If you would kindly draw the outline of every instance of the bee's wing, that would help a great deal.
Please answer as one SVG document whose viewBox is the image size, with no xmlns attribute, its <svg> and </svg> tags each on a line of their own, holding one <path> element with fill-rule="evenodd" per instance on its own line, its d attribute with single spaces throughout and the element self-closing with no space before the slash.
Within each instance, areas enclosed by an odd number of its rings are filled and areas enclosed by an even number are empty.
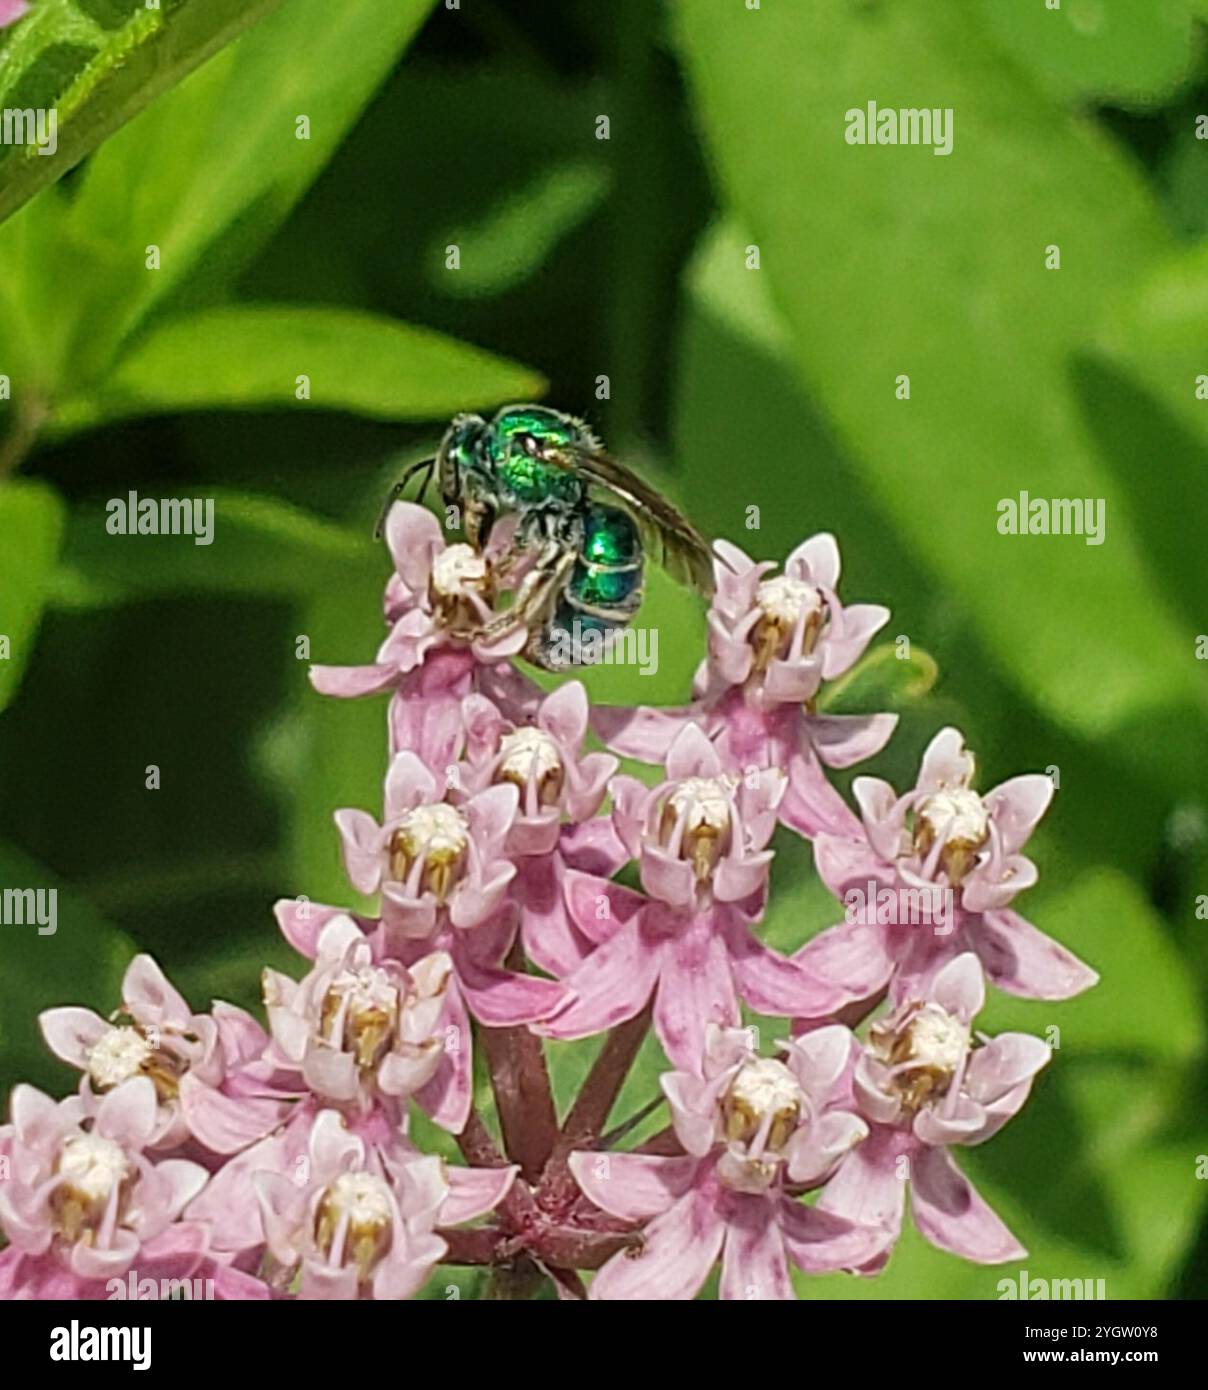
<svg viewBox="0 0 1208 1390">
<path fill-rule="evenodd" d="M 629 505 L 656 559 L 673 579 L 695 588 L 708 597 L 714 590 L 713 559 L 710 545 L 676 508 L 623 464 L 599 450 L 568 445 L 558 447 L 553 453 L 567 456 L 563 466 L 574 469 L 588 481 L 614 494 Z"/>
</svg>

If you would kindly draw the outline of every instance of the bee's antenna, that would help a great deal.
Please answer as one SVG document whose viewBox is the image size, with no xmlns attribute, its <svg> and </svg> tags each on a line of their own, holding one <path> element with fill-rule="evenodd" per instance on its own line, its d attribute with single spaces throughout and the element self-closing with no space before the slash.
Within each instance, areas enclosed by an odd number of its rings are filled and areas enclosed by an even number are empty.
<svg viewBox="0 0 1208 1390">
<path fill-rule="evenodd" d="M 433 474 L 437 460 L 433 457 L 414 463 L 406 469 L 401 479 L 393 485 L 381 509 L 374 531 L 374 539 L 379 540 L 382 536 L 389 511 L 397 500 L 402 496 L 413 477 L 423 471 L 425 475 L 416 500 L 418 504 L 422 504 L 425 493 Z"/>
</svg>

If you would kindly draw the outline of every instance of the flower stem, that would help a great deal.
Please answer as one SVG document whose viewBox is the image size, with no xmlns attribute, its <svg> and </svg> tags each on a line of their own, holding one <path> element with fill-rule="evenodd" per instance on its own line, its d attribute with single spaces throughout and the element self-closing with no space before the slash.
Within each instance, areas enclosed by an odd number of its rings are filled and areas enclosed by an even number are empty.
<svg viewBox="0 0 1208 1390">
<path fill-rule="evenodd" d="M 456 1140 L 469 1166 L 496 1168 L 507 1166 L 507 1160 L 501 1155 L 477 1110 L 472 1110 L 465 1127 Z M 501 1219 L 509 1232 L 515 1234 L 531 1231 L 538 1220 L 538 1211 L 531 1191 L 525 1181 L 519 1180 L 514 1183 L 498 1208 Z"/>
<path fill-rule="evenodd" d="M 576 1099 L 558 1136 L 541 1179 L 538 1200 L 546 1211 L 560 1211 L 576 1199 L 578 1189 L 568 1165 L 570 1155 L 574 1150 L 592 1147 L 599 1138 L 648 1030 L 653 1006 L 649 1003 L 642 1012 L 610 1033 Z"/>
<path fill-rule="evenodd" d="M 480 1039 L 489 1066 L 505 1150 L 509 1158 L 518 1163 L 525 1180 L 536 1183 L 545 1167 L 558 1135 L 557 1117 L 549 1075 L 541 1040 L 523 1026 L 496 1029 L 481 1028 Z M 519 971 L 524 969 L 523 953 L 518 940 L 505 961 L 508 968 Z"/>
</svg>

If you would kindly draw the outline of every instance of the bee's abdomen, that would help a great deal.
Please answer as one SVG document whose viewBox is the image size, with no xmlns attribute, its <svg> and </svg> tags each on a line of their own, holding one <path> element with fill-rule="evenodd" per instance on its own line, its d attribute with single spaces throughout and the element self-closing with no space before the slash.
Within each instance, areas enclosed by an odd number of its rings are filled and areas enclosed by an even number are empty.
<svg viewBox="0 0 1208 1390">
<path fill-rule="evenodd" d="M 620 509 L 595 504 L 586 510 L 583 520 L 583 537 L 578 557 L 564 593 L 565 604 L 579 613 L 625 623 L 633 616 L 641 602 L 643 561 L 640 539 L 632 519 Z"/>
<path fill-rule="evenodd" d="M 593 505 L 584 513 L 582 540 L 576 561 L 553 614 L 532 643 L 528 655 L 540 665 L 554 670 L 601 661 L 611 637 L 630 623 L 642 600 L 643 555 L 637 530 L 628 514 L 616 508 Z"/>
</svg>

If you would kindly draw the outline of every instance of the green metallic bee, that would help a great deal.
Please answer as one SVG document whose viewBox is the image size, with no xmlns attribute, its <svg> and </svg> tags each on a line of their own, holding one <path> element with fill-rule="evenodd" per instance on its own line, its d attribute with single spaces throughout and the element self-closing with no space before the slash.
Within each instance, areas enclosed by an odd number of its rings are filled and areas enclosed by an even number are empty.
<svg viewBox="0 0 1208 1390">
<path fill-rule="evenodd" d="M 424 473 L 419 501 L 435 471 L 445 506 L 459 508 L 466 540 L 477 549 L 485 548 L 495 521 L 506 515 L 518 518 L 513 541 L 500 569 L 503 573 L 527 556 L 534 560 L 516 590 L 512 605 L 473 636 L 490 642 L 524 626 L 530 637 L 524 655 L 550 671 L 585 661 L 585 634 L 601 645 L 631 621 L 642 601 L 644 554 L 649 549 L 671 576 L 709 596 L 714 588 L 710 546 L 674 507 L 607 453 L 586 424 L 572 416 L 538 405 L 513 405 L 502 408 L 490 422 L 470 413 L 457 417 L 446 432 L 435 457 L 413 465 L 391 492 L 382 516 L 417 474 Z M 602 490 L 625 505 L 620 507 L 595 499 L 592 489 Z"/>
</svg>

